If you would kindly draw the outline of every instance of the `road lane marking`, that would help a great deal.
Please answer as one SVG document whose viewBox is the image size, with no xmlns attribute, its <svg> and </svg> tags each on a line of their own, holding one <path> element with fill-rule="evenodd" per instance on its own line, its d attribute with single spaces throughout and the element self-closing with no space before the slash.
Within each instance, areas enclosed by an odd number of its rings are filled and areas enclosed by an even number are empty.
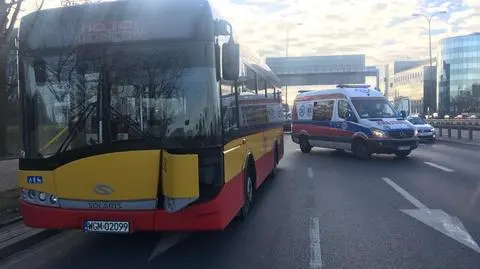
<svg viewBox="0 0 480 269">
<path fill-rule="evenodd" d="M 314 176 L 313 171 L 311 167 L 307 167 L 309 168 L 307 170 L 309 178 L 313 178 Z"/>
<path fill-rule="evenodd" d="M 395 183 L 390 179 L 386 177 L 382 177 L 382 181 L 383 180 L 406 199 L 418 208 L 421 209 L 429 209 L 424 204 L 411 195 L 406 191 Z"/>
<path fill-rule="evenodd" d="M 402 212 L 432 228 L 458 242 L 468 247 L 478 253 L 480 253 L 480 248 L 476 242 L 468 232 L 461 221 L 456 217 L 451 216 L 442 210 L 440 209 L 432 209 L 428 208 L 422 203 L 388 178 L 382 176 L 382 179 L 394 189 L 418 208 L 416 209 L 401 209 Z"/>
<path fill-rule="evenodd" d="M 437 164 L 429 162 L 423 162 L 426 164 L 433 167 L 437 168 L 446 172 L 453 172 L 455 171 L 451 169 Z"/>
<path fill-rule="evenodd" d="M 151 254 L 147 260 L 148 263 L 172 247 L 184 240 L 192 234 L 189 233 L 165 233 L 160 239 Z"/>
<path fill-rule="evenodd" d="M 322 266 L 321 252 L 320 237 L 320 229 L 319 218 L 317 217 L 313 217 L 310 221 L 310 268 L 321 268 Z"/>
</svg>

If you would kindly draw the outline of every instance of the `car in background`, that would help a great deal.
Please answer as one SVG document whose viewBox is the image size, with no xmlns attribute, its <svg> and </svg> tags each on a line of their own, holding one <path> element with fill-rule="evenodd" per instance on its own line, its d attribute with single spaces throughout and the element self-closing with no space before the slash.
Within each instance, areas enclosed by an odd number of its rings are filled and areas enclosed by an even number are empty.
<svg viewBox="0 0 480 269">
<path fill-rule="evenodd" d="M 421 142 L 432 142 L 436 140 L 436 132 L 435 128 L 426 122 L 422 117 L 416 116 L 411 116 L 407 117 L 407 120 L 414 125 L 417 130 L 417 135 Z"/>
</svg>

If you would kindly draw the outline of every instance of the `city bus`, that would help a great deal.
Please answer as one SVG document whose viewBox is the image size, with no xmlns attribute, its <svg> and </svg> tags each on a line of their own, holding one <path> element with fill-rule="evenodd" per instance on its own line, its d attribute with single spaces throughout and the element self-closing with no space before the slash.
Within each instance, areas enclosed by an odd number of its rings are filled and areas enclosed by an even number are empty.
<svg viewBox="0 0 480 269">
<path fill-rule="evenodd" d="M 283 155 L 282 119 L 278 117 L 281 104 L 279 80 L 262 60 L 239 43 L 231 25 L 205 0 L 177 1 L 117 1 L 37 11 L 22 18 L 18 38 L 19 89 L 22 112 L 22 146 L 19 164 L 19 186 L 21 190 L 21 212 L 28 227 L 51 229 L 78 229 L 87 232 L 128 233 L 140 231 L 184 231 L 223 230 L 234 218 L 246 219 L 253 203 L 255 191 L 273 174 Z"/>
</svg>

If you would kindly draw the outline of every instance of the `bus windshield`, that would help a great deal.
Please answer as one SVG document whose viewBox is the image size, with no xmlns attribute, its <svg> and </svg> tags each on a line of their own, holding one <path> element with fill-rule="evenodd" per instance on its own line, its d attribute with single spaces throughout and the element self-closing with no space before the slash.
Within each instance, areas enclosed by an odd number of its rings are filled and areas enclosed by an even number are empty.
<svg viewBox="0 0 480 269">
<path fill-rule="evenodd" d="M 362 118 L 396 118 L 397 116 L 395 111 L 388 101 L 383 98 L 352 98 L 351 100 L 361 119 Z"/>
<path fill-rule="evenodd" d="M 70 53 L 46 54 L 40 56 L 24 58 L 27 92 L 33 92 L 34 105 L 27 111 L 34 119 L 29 137 L 33 140 L 33 156 L 44 158 L 66 151 L 93 145 L 123 141 L 149 139 L 158 145 L 178 148 L 199 140 L 206 144 L 218 142 L 221 132 L 214 111 L 219 102 L 214 90 L 214 78 L 213 59 L 209 53 L 209 45 L 198 42 L 187 42 L 183 44 L 147 45 L 104 47 L 103 49 L 79 48 Z M 45 64 L 46 78 L 44 82 L 38 83 L 38 69 L 34 66 L 40 61 Z"/>
</svg>

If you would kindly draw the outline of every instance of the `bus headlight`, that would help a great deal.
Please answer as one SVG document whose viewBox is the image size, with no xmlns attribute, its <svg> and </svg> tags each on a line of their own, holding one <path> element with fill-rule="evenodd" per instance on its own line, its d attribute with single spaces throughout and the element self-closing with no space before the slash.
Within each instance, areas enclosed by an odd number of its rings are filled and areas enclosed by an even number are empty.
<svg viewBox="0 0 480 269">
<path fill-rule="evenodd" d="M 55 195 L 48 193 L 35 190 L 25 189 L 21 189 L 21 199 L 25 202 L 32 204 L 43 206 L 56 207 L 60 207 L 58 199 Z"/>
<path fill-rule="evenodd" d="M 56 205 L 58 203 L 58 199 L 55 195 L 51 195 L 49 201 L 50 199 L 50 203 L 53 205 Z"/>
<path fill-rule="evenodd" d="M 372 129 L 373 136 L 379 138 L 383 138 L 387 137 L 386 131 L 385 133 L 384 131 L 377 129 Z"/>
</svg>

